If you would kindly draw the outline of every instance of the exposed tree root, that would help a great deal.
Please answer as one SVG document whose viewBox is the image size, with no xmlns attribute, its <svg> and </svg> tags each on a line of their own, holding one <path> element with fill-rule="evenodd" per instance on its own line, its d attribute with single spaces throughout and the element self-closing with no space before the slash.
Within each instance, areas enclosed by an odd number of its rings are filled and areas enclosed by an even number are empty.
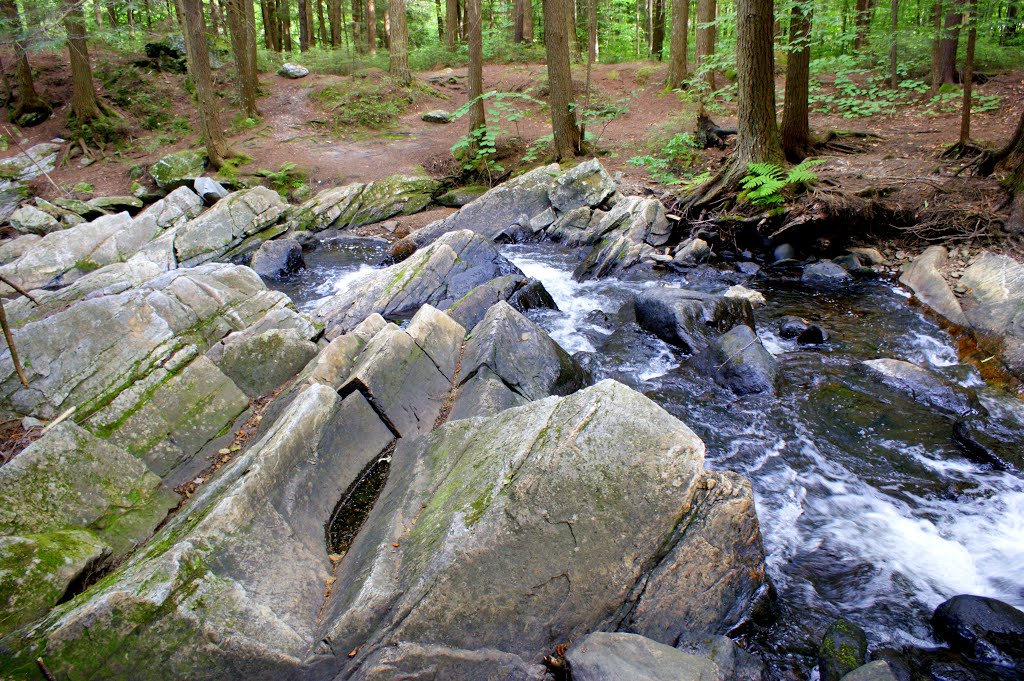
<svg viewBox="0 0 1024 681">
<path fill-rule="evenodd" d="M 835 153 L 850 154 L 863 153 L 869 150 L 867 140 L 875 139 L 880 140 L 882 136 L 872 133 L 857 131 L 847 131 L 831 130 L 815 145 L 817 152 L 827 151 Z"/>
</svg>

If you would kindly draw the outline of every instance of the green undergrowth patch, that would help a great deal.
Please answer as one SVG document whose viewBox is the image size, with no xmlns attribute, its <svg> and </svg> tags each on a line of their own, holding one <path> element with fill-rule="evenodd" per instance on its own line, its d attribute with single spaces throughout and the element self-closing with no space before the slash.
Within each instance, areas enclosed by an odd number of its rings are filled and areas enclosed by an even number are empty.
<svg viewBox="0 0 1024 681">
<path fill-rule="evenodd" d="M 327 124 L 334 132 L 341 134 L 354 130 L 387 130 L 395 126 L 399 117 L 414 103 L 424 91 L 424 86 L 415 83 L 408 87 L 400 85 L 388 77 L 355 78 L 326 86 L 312 93 L 311 97 L 329 117 Z"/>
</svg>

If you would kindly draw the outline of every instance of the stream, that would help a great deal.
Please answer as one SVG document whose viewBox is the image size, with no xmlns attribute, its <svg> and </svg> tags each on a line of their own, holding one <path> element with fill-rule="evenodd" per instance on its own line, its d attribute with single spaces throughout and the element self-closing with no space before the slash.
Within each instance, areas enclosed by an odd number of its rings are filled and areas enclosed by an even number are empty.
<svg viewBox="0 0 1024 681">
<path fill-rule="evenodd" d="M 822 631 L 835 617 L 844 616 L 866 629 L 870 646 L 935 645 L 928 622 L 932 609 L 952 595 L 963 593 L 991 596 L 1022 608 L 1024 599 L 1024 478 L 969 461 L 951 439 L 953 422 L 906 397 L 884 389 L 855 366 L 860 360 L 888 357 L 910 361 L 977 391 L 991 418 L 985 424 L 1024 444 L 1024 401 L 986 386 L 974 368 L 960 363 L 949 335 L 908 303 L 903 291 L 887 281 L 859 282 L 835 293 L 807 288 L 790 279 L 755 278 L 745 284 L 763 293 L 769 304 L 754 311 L 762 344 L 779 360 L 782 379 L 777 395 L 737 397 L 688 366 L 686 355 L 637 327 L 632 311 L 631 297 L 647 286 L 666 285 L 717 291 L 746 278 L 730 271 L 701 266 L 685 274 L 644 272 L 623 277 L 576 283 L 570 276 L 580 254 L 545 243 L 502 246 L 503 253 L 527 275 L 541 280 L 560 308 L 529 313 L 569 353 L 583 352 L 601 376 L 619 380 L 648 396 L 695 431 L 707 445 L 706 466 L 740 472 L 752 481 L 771 577 L 778 591 L 781 613 L 775 625 L 752 643 L 767 660 L 776 678 L 808 677 Z M 374 249 L 338 248 L 313 252 L 307 272 L 283 287 L 303 310 L 311 310 L 374 263 Z M 825 328 L 832 337 L 822 346 L 801 346 L 776 334 L 780 317 L 798 315 Z"/>
</svg>

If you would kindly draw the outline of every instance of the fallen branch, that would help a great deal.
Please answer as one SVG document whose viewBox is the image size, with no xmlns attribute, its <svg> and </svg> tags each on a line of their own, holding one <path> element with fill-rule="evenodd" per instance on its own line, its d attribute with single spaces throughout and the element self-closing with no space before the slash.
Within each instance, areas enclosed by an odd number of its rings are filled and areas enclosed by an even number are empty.
<svg viewBox="0 0 1024 681">
<path fill-rule="evenodd" d="M 78 407 L 73 406 L 65 411 L 47 425 L 42 431 L 42 435 L 44 435 L 58 425 L 73 415 L 77 408 Z"/>
<path fill-rule="evenodd" d="M 7 344 L 10 351 L 14 367 L 20 381 L 25 388 L 29 387 L 28 381 L 25 375 L 18 357 L 14 341 L 2 303 L 2 299 L 0 299 L 0 324 Z"/>
<path fill-rule="evenodd" d="M 1 282 L 11 287 L 14 291 L 30 300 L 33 304 L 39 305 L 39 301 L 26 291 L 15 284 L 3 275 L 0 275 L 0 282 Z"/>
</svg>

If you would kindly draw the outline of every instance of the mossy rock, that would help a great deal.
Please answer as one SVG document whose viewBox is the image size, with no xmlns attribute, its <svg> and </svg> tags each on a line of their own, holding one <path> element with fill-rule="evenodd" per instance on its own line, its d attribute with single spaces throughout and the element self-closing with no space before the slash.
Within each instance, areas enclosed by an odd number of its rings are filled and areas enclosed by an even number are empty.
<svg viewBox="0 0 1024 681">
<path fill-rule="evenodd" d="M 865 664 L 867 655 L 867 638 L 863 629 L 846 619 L 838 619 L 828 626 L 818 650 L 819 673 L 821 681 L 839 681 L 844 675 Z"/>
<path fill-rule="evenodd" d="M 169 190 L 190 184 L 195 179 L 202 176 L 206 165 L 207 159 L 205 151 L 187 150 L 170 154 L 162 158 L 150 167 L 150 175 L 159 188 Z"/>
<path fill-rule="evenodd" d="M 448 191 L 441 195 L 437 199 L 437 203 L 443 206 L 459 208 L 466 205 L 487 192 L 489 188 L 479 185 L 470 185 L 472 186 L 458 187 Z"/>
</svg>

